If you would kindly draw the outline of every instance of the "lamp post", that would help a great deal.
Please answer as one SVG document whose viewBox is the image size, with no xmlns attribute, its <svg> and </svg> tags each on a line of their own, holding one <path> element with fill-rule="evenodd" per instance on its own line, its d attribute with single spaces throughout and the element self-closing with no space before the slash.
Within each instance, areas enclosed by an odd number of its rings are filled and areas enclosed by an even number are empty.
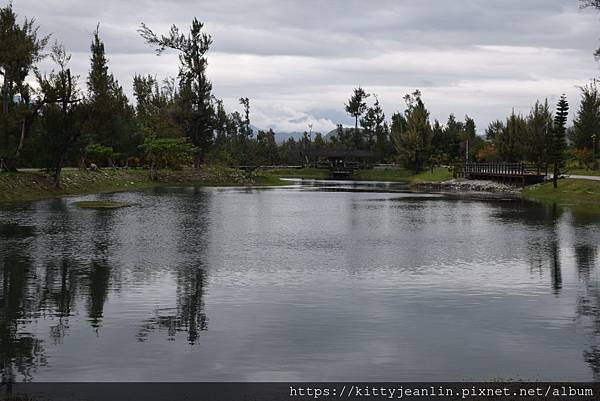
<svg viewBox="0 0 600 401">
<path fill-rule="evenodd" d="M 596 142 L 597 134 L 593 134 L 592 137 L 592 170 L 594 170 L 594 172 L 597 168 L 596 151 Z"/>
</svg>

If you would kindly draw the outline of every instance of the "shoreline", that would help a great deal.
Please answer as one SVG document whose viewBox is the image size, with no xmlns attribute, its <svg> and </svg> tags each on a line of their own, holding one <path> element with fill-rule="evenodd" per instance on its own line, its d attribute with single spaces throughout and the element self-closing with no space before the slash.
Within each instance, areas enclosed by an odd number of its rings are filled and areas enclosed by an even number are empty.
<svg viewBox="0 0 600 401">
<path fill-rule="evenodd" d="M 499 194 L 508 194 L 517 195 L 522 192 L 523 188 L 486 180 L 475 180 L 454 179 L 450 180 L 437 182 L 421 182 L 413 183 L 410 187 L 421 190 L 436 190 L 458 192 L 481 192 Z"/>
<path fill-rule="evenodd" d="M 61 188 L 57 189 L 53 187 L 51 178 L 42 171 L 27 171 L 0 174 L 0 205 L 28 202 L 59 197 L 142 190 L 148 188 L 168 186 L 260 187 L 289 185 L 289 181 L 283 180 L 286 176 L 264 172 L 247 172 L 229 168 L 213 166 L 204 166 L 199 169 L 186 168 L 181 170 L 159 170 L 156 182 L 149 179 L 149 171 L 144 169 L 102 169 L 94 172 L 73 168 L 65 169 Z M 408 178 L 403 180 L 411 189 L 418 191 L 437 191 L 465 195 L 499 195 L 578 209 L 589 213 L 600 214 L 600 181 L 573 179 L 561 179 L 557 190 L 552 189 L 552 183 L 537 184 L 523 188 L 484 180 L 446 179 L 437 181 L 412 179 Z M 291 178 L 315 179 L 315 177 L 304 177 L 292 176 Z M 359 181 L 377 181 L 360 177 Z M 395 181 L 385 181 L 392 183 L 400 182 L 399 178 Z"/>
<path fill-rule="evenodd" d="M 205 186 L 226 187 L 230 186 L 253 187 L 284 185 L 283 181 L 278 178 L 262 174 L 247 173 L 237 170 L 219 167 L 205 167 L 198 169 L 168 170 L 160 170 L 155 181 L 150 180 L 148 170 L 140 169 L 111 169 L 107 168 L 96 171 L 90 171 L 73 168 L 64 169 L 61 188 L 55 188 L 49 175 L 41 171 L 25 171 L 0 174 L 0 204 L 12 204 L 20 202 L 30 202 L 59 197 L 131 191 L 164 186 Z"/>
</svg>

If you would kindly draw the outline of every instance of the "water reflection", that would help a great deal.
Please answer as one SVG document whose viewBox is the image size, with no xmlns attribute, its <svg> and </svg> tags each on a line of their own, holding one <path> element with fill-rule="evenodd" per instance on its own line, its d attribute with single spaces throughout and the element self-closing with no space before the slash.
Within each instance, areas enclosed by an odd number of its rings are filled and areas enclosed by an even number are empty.
<svg viewBox="0 0 600 401">
<path fill-rule="evenodd" d="M 600 380 L 600 287 L 598 266 L 599 220 L 569 211 L 513 199 L 472 199 L 400 192 L 402 188 L 347 185 L 329 191 L 329 183 L 270 190 L 238 189 L 161 188 L 142 192 L 98 196 L 139 203 L 140 207 L 110 211 L 79 210 L 71 204 L 78 199 L 57 199 L 0 211 L 0 359 L 3 382 L 26 380 L 147 380 L 158 377 L 165 380 L 374 379 L 487 379 L 494 377 Z"/>
<path fill-rule="evenodd" d="M 177 306 L 173 308 L 157 309 L 154 316 L 143 323 L 136 337 L 141 342 L 145 342 L 151 332 L 157 330 L 161 331 L 166 330 L 168 340 L 175 341 L 177 332 L 183 332 L 187 333 L 187 342 L 191 345 L 197 344 L 200 332 L 207 330 L 207 319 L 204 311 L 203 296 L 203 289 L 205 285 L 205 272 L 199 268 L 181 269 L 182 274 L 179 274 L 177 280 Z"/>
<path fill-rule="evenodd" d="M 2 287 L 2 292 L 0 296 L 0 302 L 2 306 L 0 313 L 0 366 L 3 383 L 19 380 L 29 380 L 33 378 L 36 368 L 46 363 L 42 342 L 31 334 L 21 330 L 22 322 L 27 322 L 34 318 L 34 314 L 38 309 L 39 301 L 36 296 L 37 278 L 26 255 L 22 256 L 16 249 L 8 250 L 7 248 L 0 258 L 1 265 L 0 274 L 0 280 Z"/>
</svg>

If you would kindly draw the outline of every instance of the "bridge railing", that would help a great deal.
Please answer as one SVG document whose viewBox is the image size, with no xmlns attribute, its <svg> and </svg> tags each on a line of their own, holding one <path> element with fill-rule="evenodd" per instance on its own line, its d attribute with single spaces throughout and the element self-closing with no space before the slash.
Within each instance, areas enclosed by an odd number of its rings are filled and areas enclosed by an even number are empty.
<svg viewBox="0 0 600 401">
<path fill-rule="evenodd" d="M 466 163 L 461 166 L 457 166 L 456 170 L 461 176 L 470 175 L 483 175 L 506 176 L 515 176 L 536 175 L 538 176 L 547 175 L 547 166 L 541 166 L 537 164 L 529 163 Z"/>
</svg>

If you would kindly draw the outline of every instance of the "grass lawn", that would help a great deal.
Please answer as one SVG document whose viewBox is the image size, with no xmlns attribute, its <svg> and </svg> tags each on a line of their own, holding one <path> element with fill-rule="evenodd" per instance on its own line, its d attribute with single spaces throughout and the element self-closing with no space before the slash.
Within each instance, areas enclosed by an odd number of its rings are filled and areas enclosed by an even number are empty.
<svg viewBox="0 0 600 401">
<path fill-rule="evenodd" d="M 403 169 L 393 169 L 388 170 L 372 169 L 368 169 L 366 170 L 358 170 L 354 172 L 353 179 L 357 180 L 374 181 L 406 182 L 408 182 L 410 177 L 412 173 L 410 171 Z"/>
<path fill-rule="evenodd" d="M 426 181 L 437 182 L 452 179 L 452 173 L 445 168 L 435 168 L 433 173 L 429 170 L 423 172 L 415 175 L 414 173 L 406 169 L 382 170 L 374 169 L 356 170 L 353 176 L 353 180 L 376 181 L 403 182 L 409 182 L 413 183 Z M 267 171 L 263 174 L 276 177 L 293 178 L 318 179 L 329 179 L 329 169 L 307 168 L 300 169 L 280 169 Z"/>
<path fill-rule="evenodd" d="M 287 184 L 275 176 L 259 172 L 247 173 L 233 169 L 215 166 L 207 166 L 200 169 L 166 170 L 158 170 L 158 181 L 150 181 L 148 170 L 140 169 L 103 169 L 93 172 L 76 169 L 64 169 L 62 174 L 61 188 L 57 189 L 53 185 L 51 177 L 43 172 L 27 171 L 12 173 L 0 173 L 0 202 L 11 202 L 32 201 L 47 198 L 69 195 L 76 195 L 134 190 L 164 185 L 217 186 L 263 186 L 282 185 Z"/>
<path fill-rule="evenodd" d="M 329 169 L 309 168 L 285 168 L 283 169 L 278 169 L 268 170 L 263 173 L 265 176 L 269 176 L 285 178 L 295 178 L 318 179 L 325 179 L 329 178 Z"/>
<path fill-rule="evenodd" d="M 566 175 L 577 175 L 596 176 L 600 176 L 600 170 L 596 170 L 582 169 L 568 169 L 566 173 Z"/>
<path fill-rule="evenodd" d="M 434 168 L 433 172 L 430 170 L 425 171 L 415 175 L 410 176 L 411 183 L 432 182 L 440 182 L 449 180 L 453 178 L 453 173 L 446 168 L 442 168 L 438 167 L 439 168 Z"/>
<path fill-rule="evenodd" d="M 522 193 L 522 198 L 548 203 L 555 203 L 561 206 L 567 206 L 596 213 L 600 211 L 600 181 L 573 179 L 562 179 L 558 181 L 558 188 L 554 189 L 551 182 L 533 186 L 524 189 Z"/>
</svg>

